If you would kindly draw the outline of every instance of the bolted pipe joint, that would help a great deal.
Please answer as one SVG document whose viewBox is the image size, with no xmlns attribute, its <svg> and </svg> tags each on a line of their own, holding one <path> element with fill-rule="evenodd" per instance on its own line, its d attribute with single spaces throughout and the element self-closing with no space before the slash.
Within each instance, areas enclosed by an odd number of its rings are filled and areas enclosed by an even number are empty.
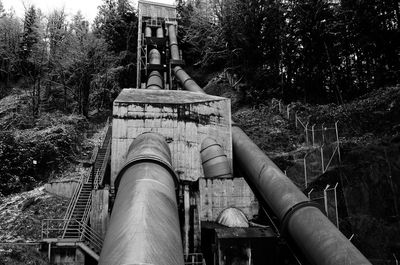
<svg viewBox="0 0 400 265">
<path fill-rule="evenodd" d="M 154 89 L 156 90 L 163 89 L 163 80 L 161 75 L 160 72 L 156 71 L 152 71 L 149 76 L 148 79 L 146 86 L 146 89 Z"/>
</svg>

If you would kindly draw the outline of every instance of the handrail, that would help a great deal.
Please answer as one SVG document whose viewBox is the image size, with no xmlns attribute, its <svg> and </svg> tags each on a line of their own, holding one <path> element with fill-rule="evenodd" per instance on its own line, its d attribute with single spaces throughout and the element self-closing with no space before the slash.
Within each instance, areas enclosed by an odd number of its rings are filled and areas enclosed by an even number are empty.
<svg viewBox="0 0 400 265">
<path fill-rule="evenodd" d="M 85 209 L 81 220 L 84 224 L 88 224 L 87 223 L 89 216 L 92 200 L 92 196 L 90 195 L 86 204 Z"/>
<path fill-rule="evenodd" d="M 70 239 L 74 239 L 78 241 L 85 241 L 86 238 L 88 242 L 95 247 L 98 248 L 99 253 L 103 244 L 103 240 L 100 235 L 89 226 L 83 222 L 75 219 L 42 219 L 42 239 L 57 238 L 62 238 L 61 234 L 55 237 L 50 237 L 50 234 L 54 232 L 62 232 L 65 225 L 65 223 L 72 223 L 71 228 L 73 231 L 77 231 L 79 236 L 76 238 L 68 238 Z"/>
<path fill-rule="evenodd" d="M 109 157 L 111 153 L 111 138 L 108 142 L 106 151 L 102 165 L 100 171 L 100 177 L 101 175 L 100 183 L 103 183 L 104 179 L 104 177 L 108 161 Z"/>
<path fill-rule="evenodd" d="M 81 175 L 78 186 L 75 189 L 73 194 L 71 198 L 65 214 L 64 217 L 66 219 L 68 219 L 69 218 L 71 213 L 72 213 L 72 209 L 74 208 L 76 200 L 78 199 L 78 196 L 80 192 L 81 188 L 83 184 L 83 181 L 84 177 L 82 176 Z"/>
</svg>

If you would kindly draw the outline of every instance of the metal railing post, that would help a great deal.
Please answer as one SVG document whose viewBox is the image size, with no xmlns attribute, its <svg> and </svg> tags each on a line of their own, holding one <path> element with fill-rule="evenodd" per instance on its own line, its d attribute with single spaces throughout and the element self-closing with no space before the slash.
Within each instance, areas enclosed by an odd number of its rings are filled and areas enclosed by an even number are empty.
<svg viewBox="0 0 400 265">
<path fill-rule="evenodd" d="M 307 167 L 306 158 L 308 154 L 307 153 L 304 157 L 303 162 L 304 168 L 304 172 L 305 188 L 309 187 L 308 186 L 308 182 L 307 171 Z"/>
<path fill-rule="evenodd" d="M 322 140 L 322 144 L 326 143 L 325 142 L 324 127 L 325 123 L 322 123 L 321 128 Z"/>
<path fill-rule="evenodd" d="M 328 204 L 327 193 L 327 189 L 328 189 L 330 185 L 328 183 L 326 187 L 324 190 L 324 203 L 326 214 L 326 215 L 329 219 Z"/>
<path fill-rule="evenodd" d="M 324 159 L 324 155 L 323 150 L 324 145 L 322 145 L 320 149 L 321 156 L 321 160 L 322 174 L 325 173 Z"/>
<path fill-rule="evenodd" d="M 312 193 L 314 189 L 312 188 L 308 193 L 308 197 L 311 201 L 311 193 Z"/>
<path fill-rule="evenodd" d="M 338 212 L 337 197 L 337 188 L 338 184 L 337 182 L 334 188 L 334 194 L 335 206 L 336 222 L 337 227 L 339 230 L 339 221 Z"/>
<path fill-rule="evenodd" d="M 335 124 L 336 137 L 337 143 L 338 155 L 339 163 L 341 163 L 341 159 L 340 146 L 339 138 L 338 127 L 338 121 L 336 121 Z"/>
</svg>

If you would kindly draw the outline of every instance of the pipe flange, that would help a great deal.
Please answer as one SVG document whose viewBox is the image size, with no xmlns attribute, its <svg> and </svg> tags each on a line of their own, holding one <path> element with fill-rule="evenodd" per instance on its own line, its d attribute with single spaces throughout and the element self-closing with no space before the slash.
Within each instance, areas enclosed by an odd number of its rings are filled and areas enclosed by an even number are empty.
<svg viewBox="0 0 400 265">
<path fill-rule="evenodd" d="M 183 87 L 185 87 L 186 82 L 191 81 L 195 81 L 191 78 L 187 78 L 182 84 Z"/>
<path fill-rule="evenodd" d="M 314 207 L 322 211 L 323 212 L 322 208 L 321 207 L 318 203 L 311 201 L 306 201 L 298 203 L 290 208 L 285 214 L 282 220 L 282 223 L 280 229 L 282 235 L 286 236 L 288 232 L 288 224 L 293 214 L 298 210 L 302 208 L 309 207 Z"/>
<path fill-rule="evenodd" d="M 117 192 L 121 178 L 125 171 L 130 167 L 136 164 L 142 163 L 145 162 L 150 162 L 155 163 L 165 168 L 170 173 L 173 178 L 175 185 L 176 190 L 180 189 L 179 188 L 179 178 L 169 163 L 160 158 L 161 157 L 150 155 L 140 155 L 135 157 L 131 160 L 125 163 L 121 170 L 119 172 L 114 182 L 114 186 L 117 194 Z"/>
</svg>

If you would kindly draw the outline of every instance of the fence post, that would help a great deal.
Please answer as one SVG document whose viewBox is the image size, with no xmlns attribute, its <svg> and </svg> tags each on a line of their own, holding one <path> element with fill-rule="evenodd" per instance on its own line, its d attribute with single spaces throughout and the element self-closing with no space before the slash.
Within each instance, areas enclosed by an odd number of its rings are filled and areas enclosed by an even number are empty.
<svg viewBox="0 0 400 265">
<path fill-rule="evenodd" d="M 336 222 L 337 227 L 339 230 L 339 221 L 338 212 L 337 197 L 337 188 L 338 184 L 337 182 L 334 188 L 334 194 L 335 206 Z"/>
<path fill-rule="evenodd" d="M 322 123 L 321 128 L 322 140 L 322 144 L 326 143 L 325 142 L 324 129 L 324 124 L 326 123 Z"/>
<path fill-rule="evenodd" d="M 307 144 L 309 144 L 308 133 L 308 128 L 309 122 L 307 122 L 305 128 L 306 143 Z"/>
<path fill-rule="evenodd" d="M 328 183 L 326 187 L 324 190 L 324 203 L 326 214 L 326 215 L 329 219 L 328 207 L 327 194 L 327 189 L 328 189 L 330 185 Z"/>
<path fill-rule="evenodd" d="M 322 145 L 320 149 L 321 155 L 321 162 L 322 170 L 322 174 L 325 173 L 324 159 L 323 148 L 324 145 Z"/>
<path fill-rule="evenodd" d="M 312 143 L 314 147 L 315 145 L 315 131 L 314 130 L 315 124 L 313 124 L 312 127 Z"/>
<path fill-rule="evenodd" d="M 282 106 L 281 105 L 281 101 L 278 101 L 278 104 L 279 114 L 281 114 L 281 110 Z"/>
<path fill-rule="evenodd" d="M 309 187 L 308 186 L 307 170 L 307 167 L 306 158 L 308 154 L 307 153 L 304 157 L 303 161 L 304 169 L 304 174 L 305 184 L 305 188 Z"/>
<path fill-rule="evenodd" d="M 336 135 L 337 145 L 338 155 L 339 163 L 341 163 L 341 159 L 340 146 L 339 138 L 338 127 L 338 121 L 335 122 L 335 127 Z"/>
<path fill-rule="evenodd" d="M 297 110 L 295 113 L 295 127 L 297 130 L 298 126 L 297 115 Z"/>
</svg>

